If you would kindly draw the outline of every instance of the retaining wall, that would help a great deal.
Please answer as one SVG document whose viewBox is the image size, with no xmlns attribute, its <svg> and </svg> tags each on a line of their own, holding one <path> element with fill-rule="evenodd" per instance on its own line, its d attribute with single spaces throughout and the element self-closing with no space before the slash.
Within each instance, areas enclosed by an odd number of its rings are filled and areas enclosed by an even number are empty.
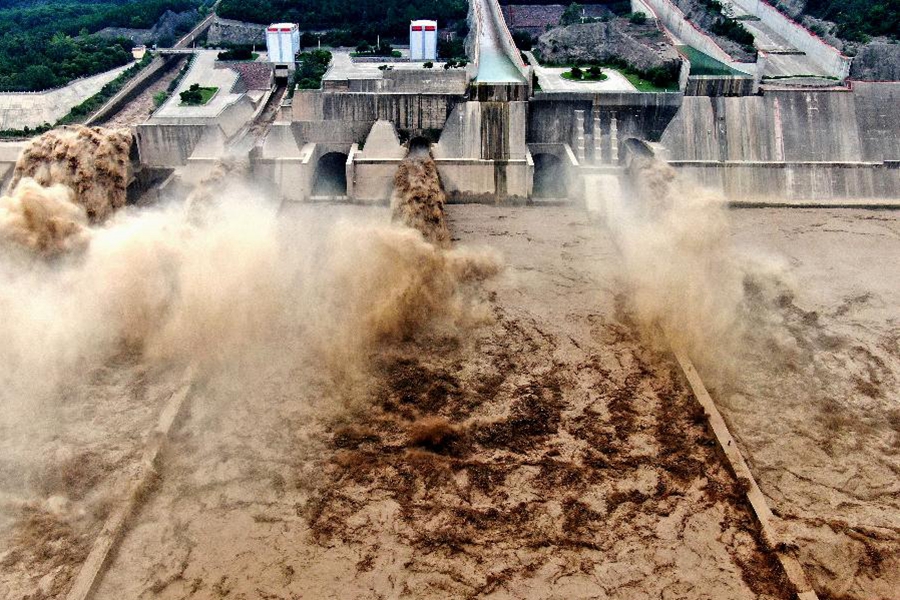
<svg viewBox="0 0 900 600">
<path fill-rule="evenodd" d="M 723 76 L 689 76 L 686 80 L 683 90 L 685 96 L 748 96 L 754 94 L 757 83 L 753 77 Z"/>
<path fill-rule="evenodd" d="M 132 100 L 167 73 L 178 60 L 178 56 L 157 56 L 152 62 L 143 69 L 88 119 L 84 124 L 93 125 L 102 123 L 113 116 Z"/>
<path fill-rule="evenodd" d="M 259 44 L 262 48 L 266 43 L 265 34 L 266 26 L 264 25 L 249 23 L 223 18 L 216 16 L 213 20 L 210 26 L 207 41 L 212 44 L 226 43 L 237 44 Z"/>
<path fill-rule="evenodd" d="M 53 124 L 68 113 L 72 108 L 96 94 L 108 83 L 118 77 L 121 73 L 136 63 L 131 63 L 96 75 L 76 80 L 61 88 L 40 92 L 10 92 L 0 93 L 0 129 L 22 129 L 26 127 L 33 128 L 48 123 Z"/>
<path fill-rule="evenodd" d="M 181 166 L 185 165 L 204 133 L 206 126 L 201 124 L 195 125 L 141 124 L 136 127 L 137 145 L 141 164 L 152 167 L 162 167 Z"/>
<path fill-rule="evenodd" d="M 314 91 L 309 93 L 296 93 L 292 102 L 292 112 L 294 120 L 311 121 L 315 120 L 336 121 L 366 122 L 370 125 L 380 119 L 392 121 L 398 129 L 417 130 L 442 128 L 453 107 L 466 99 L 462 96 L 443 94 L 383 94 L 327 92 Z"/>
</svg>

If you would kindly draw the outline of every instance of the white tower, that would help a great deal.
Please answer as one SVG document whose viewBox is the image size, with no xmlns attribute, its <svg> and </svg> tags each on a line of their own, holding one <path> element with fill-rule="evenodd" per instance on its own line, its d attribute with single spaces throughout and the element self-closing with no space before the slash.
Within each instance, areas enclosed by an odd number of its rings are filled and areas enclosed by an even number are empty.
<svg viewBox="0 0 900 600">
<path fill-rule="evenodd" d="M 410 23 L 410 59 L 414 61 L 429 61 L 436 60 L 437 56 L 437 22 L 429 20 L 417 20 Z"/>
</svg>

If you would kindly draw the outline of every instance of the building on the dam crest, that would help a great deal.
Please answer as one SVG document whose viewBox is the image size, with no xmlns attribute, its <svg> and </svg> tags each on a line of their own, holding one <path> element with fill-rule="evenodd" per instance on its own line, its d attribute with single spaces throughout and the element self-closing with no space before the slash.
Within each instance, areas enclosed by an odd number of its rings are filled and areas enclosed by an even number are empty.
<svg viewBox="0 0 900 600">
<path fill-rule="evenodd" d="M 494 0 L 473 0 L 468 9 L 467 62 L 446 64 L 436 57 L 438 23 L 425 19 L 410 22 L 410 46 L 388 57 L 359 56 L 351 49 L 330 49 L 331 58 L 319 89 L 293 89 L 299 32 L 291 23 L 272 24 L 264 31 L 269 51 L 250 63 L 218 60 L 216 50 L 188 49 L 193 59 L 174 94 L 145 121 L 135 125 L 140 171 L 172 173 L 185 182 L 200 179 L 223 156 L 248 163 L 250 172 L 284 199 L 298 201 L 325 198 L 384 203 L 391 195 L 393 177 L 410 144 L 428 144 L 450 199 L 518 199 L 598 196 L 617 190 L 635 148 L 641 147 L 734 201 L 830 202 L 840 199 L 886 199 L 900 197 L 900 83 L 851 80 L 851 59 L 767 5 L 753 0 L 728 0 L 754 33 L 758 56 L 752 63 L 697 27 L 669 0 L 632 0 L 632 11 L 646 16 L 633 27 L 653 27 L 660 38 L 650 58 L 675 62 L 677 82 L 666 89 L 641 89 L 623 72 L 604 67 L 603 81 L 567 81 L 564 69 L 540 63 L 535 52 L 520 52 L 507 24 L 539 30 L 542 25 L 540 10 L 525 18 Z M 179 93 L 194 84 L 218 90 L 204 105 L 180 104 Z M 590 35 L 595 29 L 624 48 L 629 42 L 607 23 L 597 19 L 572 33 Z M 541 38 L 545 58 L 559 38 L 555 30 Z"/>
</svg>

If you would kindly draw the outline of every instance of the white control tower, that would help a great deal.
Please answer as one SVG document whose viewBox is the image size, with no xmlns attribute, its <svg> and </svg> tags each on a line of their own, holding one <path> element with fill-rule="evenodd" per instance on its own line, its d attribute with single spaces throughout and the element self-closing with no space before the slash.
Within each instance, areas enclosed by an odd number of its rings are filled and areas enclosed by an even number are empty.
<svg viewBox="0 0 900 600">
<path fill-rule="evenodd" d="M 417 20 L 410 23 L 410 59 L 414 61 L 432 61 L 437 59 L 437 22 L 429 20 Z"/>
</svg>

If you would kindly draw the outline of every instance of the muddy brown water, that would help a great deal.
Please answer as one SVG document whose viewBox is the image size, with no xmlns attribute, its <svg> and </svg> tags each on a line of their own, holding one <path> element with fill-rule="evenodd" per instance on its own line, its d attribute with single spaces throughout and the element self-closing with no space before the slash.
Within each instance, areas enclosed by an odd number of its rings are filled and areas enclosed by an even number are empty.
<svg viewBox="0 0 900 600">
<path fill-rule="evenodd" d="M 623 293 L 617 248 L 606 230 L 579 207 L 513 207 L 450 205 L 447 210 L 454 245 L 488 245 L 504 254 L 504 274 L 473 286 L 486 318 L 459 328 L 429 328 L 372 350 L 366 370 L 335 382 L 301 341 L 283 347 L 284 360 L 242 364 L 240 373 L 212 374 L 196 385 L 188 413 L 164 458 L 159 485 L 136 516 L 98 591 L 97 598 L 352 597 L 503 598 L 787 598 L 790 594 L 714 448 L 695 404 L 670 355 L 641 338 Z M 900 218 L 889 212 L 780 210 L 730 211 L 737 248 L 784 262 L 793 289 L 773 318 L 784 325 L 777 354 L 751 339 L 740 376 L 711 389 L 775 513 L 783 518 L 819 594 L 826 598 L 891 598 L 898 582 L 897 425 L 897 266 L 876 259 L 898 251 Z M 11 599 L 62 595 L 142 447 L 142 437 L 179 372 L 147 371 L 126 354 L 71 393 L 61 435 L 34 423 L 35 443 L 27 454 L 3 454 L 6 472 L 37 478 L 3 490 L 5 502 L 26 509 L 3 519 L 0 582 Z M 310 217 L 390 220 L 388 209 L 297 205 L 281 215 L 287 228 Z M 0 435 L 10 449 L 29 430 Z M 66 507 L 52 500 L 57 492 L 69 495 Z M 111 498 L 107 503 L 85 500 L 96 493 Z"/>
<path fill-rule="evenodd" d="M 647 593 L 687 597 L 787 597 L 772 557 L 758 543 L 750 516 L 736 498 L 739 490 L 716 456 L 713 443 L 672 360 L 640 343 L 604 262 L 615 260 L 616 248 L 582 210 L 451 206 L 448 210 L 456 244 L 489 244 L 505 253 L 508 269 L 482 289 L 491 322 L 462 333 L 430 331 L 378 351 L 366 375 L 366 401 L 335 411 L 345 400 L 301 364 L 290 373 L 259 373 L 252 384 L 210 380 L 192 401 L 191 416 L 176 436 L 158 491 L 135 522 L 97 597 L 311 596 L 316 597 L 646 597 Z M 296 207 L 293 218 L 321 208 Z"/>
</svg>

